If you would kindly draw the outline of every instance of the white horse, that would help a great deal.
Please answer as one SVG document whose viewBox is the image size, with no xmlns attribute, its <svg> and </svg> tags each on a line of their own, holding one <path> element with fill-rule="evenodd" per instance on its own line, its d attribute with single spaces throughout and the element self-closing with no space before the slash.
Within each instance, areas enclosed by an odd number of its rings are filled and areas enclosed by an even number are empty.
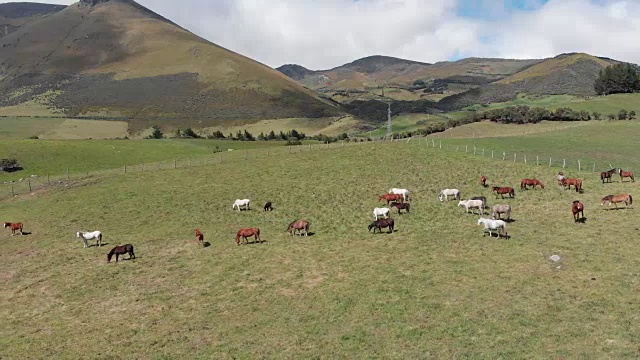
<svg viewBox="0 0 640 360">
<path fill-rule="evenodd" d="M 390 209 L 388 208 L 374 208 L 373 213 L 375 220 L 379 220 L 378 219 L 379 216 L 387 218 L 390 216 Z"/>
<path fill-rule="evenodd" d="M 468 213 L 470 209 L 475 209 L 476 208 L 481 212 L 477 215 L 481 215 L 484 210 L 484 204 L 483 200 L 460 200 L 458 204 L 458 206 L 464 206 L 466 210 L 467 214 Z M 473 210 L 471 212 L 474 214 Z"/>
<path fill-rule="evenodd" d="M 481 217 L 478 221 L 478 225 L 484 225 L 484 231 L 488 231 L 491 237 L 492 236 L 492 232 L 496 232 L 497 236 L 501 236 L 499 230 L 504 233 L 504 237 L 508 237 L 507 230 L 507 223 L 502 220 L 496 220 L 483 218 Z M 485 236 L 484 232 L 482 236 Z"/>
<path fill-rule="evenodd" d="M 441 202 L 447 200 L 448 202 L 448 196 L 454 196 L 455 199 L 460 200 L 460 190 L 456 189 L 445 189 L 440 192 L 440 193 L 438 197 Z"/>
<path fill-rule="evenodd" d="M 241 207 L 245 207 L 248 210 L 250 210 L 250 200 L 248 199 L 236 199 L 232 207 L 232 209 L 235 209 L 237 206 L 238 211 L 241 211 Z"/>
<path fill-rule="evenodd" d="M 76 233 L 77 237 L 83 240 L 84 244 L 84 248 L 88 248 L 88 240 L 92 240 L 95 239 L 96 241 L 96 246 L 101 247 L 102 237 L 103 237 L 101 232 L 99 231 L 87 232 L 81 232 L 81 231 Z"/>
<path fill-rule="evenodd" d="M 561 185 L 563 180 L 567 178 L 562 174 L 560 172 L 557 176 L 556 174 L 556 178 L 557 180 L 559 185 Z"/>
<path fill-rule="evenodd" d="M 389 190 L 389 194 L 398 194 L 403 195 L 403 199 L 404 201 L 408 201 L 410 192 L 408 189 L 397 188 L 393 188 Z"/>
<path fill-rule="evenodd" d="M 506 214 L 508 220 L 509 218 L 510 220 L 511 212 L 511 206 L 509 205 L 497 204 L 493 206 L 492 211 L 492 217 L 495 219 L 500 219 L 500 214 Z"/>
</svg>

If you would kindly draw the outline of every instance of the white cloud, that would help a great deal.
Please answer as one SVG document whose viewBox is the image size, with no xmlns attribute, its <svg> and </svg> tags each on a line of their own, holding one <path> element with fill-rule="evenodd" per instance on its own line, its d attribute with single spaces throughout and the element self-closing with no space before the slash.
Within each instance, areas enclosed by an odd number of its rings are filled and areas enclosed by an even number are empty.
<svg viewBox="0 0 640 360">
<path fill-rule="evenodd" d="M 528 11 L 503 11 L 492 5 L 498 0 L 486 0 L 481 6 L 490 6 L 491 20 L 458 16 L 456 2 L 447 0 L 168 0 L 138 0 L 142 4 L 201 36 L 218 44 L 274 67 L 287 63 L 297 63 L 313 69 L 331 68 L 365 56 L 377 54 L 393 56 L 428 62 L 442 61 L 458 55 L 469 56 L 522 58 L 550 57 L 565 52 L 582 52 L 640 63 L 640 23 L 633 18 L 640 15 L 640 2 L 628 0 L 552 0 L 542 6 L 541 0 L 527 0 Z M 72 3 L 67 0 L 40 2 Z"/>
</svg>

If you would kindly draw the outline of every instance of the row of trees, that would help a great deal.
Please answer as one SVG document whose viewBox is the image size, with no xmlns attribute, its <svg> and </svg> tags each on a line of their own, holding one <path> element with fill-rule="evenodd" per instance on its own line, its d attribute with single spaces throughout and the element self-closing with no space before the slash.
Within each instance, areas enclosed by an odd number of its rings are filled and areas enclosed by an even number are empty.
<svg viewBox="0 0 640 360">
<path fill-rule="evenodd" d="M 595 80 L 594 87 L 595 92 L 599 95 L 606 95 L 618 93 L 631 93 L 640 91 L 640 79 L 634 67 L 630 64 L 619 63 L 615 65 L 609 66 L 601 70 L 597 79 Z"/>
<path fill-rule="evenodd" d="M 608 119 L 612 120 L 616 119 L 620 120 L 635 119 L 636 115 L 635 111 L 629 111 L 622 109 L 616 114 L 602 114 L 598 112 L 591 112 L 584 110 L 579 111 L 568 108 L 558 108 L 554 110 L 550 110 L 539 107 L 531 107 L 524 105 L 514 106 L 489 110 L 475 113 L 472 118 L 475 121 L 488 120 L 496 122 L 521 124 L 530 123 L 537 123 L 543 120 L 558 121 L 580 121 Z"/>
</svg>

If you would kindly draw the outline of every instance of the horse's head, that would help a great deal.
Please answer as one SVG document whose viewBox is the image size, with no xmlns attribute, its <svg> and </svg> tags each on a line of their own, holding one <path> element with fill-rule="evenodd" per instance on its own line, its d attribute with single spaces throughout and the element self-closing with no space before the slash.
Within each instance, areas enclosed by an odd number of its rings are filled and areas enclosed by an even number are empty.
<svg viewBox="0 0 640 360">
<path fill-rule="evenodd" d="M 107 262 L 110 262 L 112 257 L 114 253 L 113 249 L 112 251 L 110 251 L 107 255 Z"/>
<path fill-rule="evenodd" d="M 544 184 L 541 182 L 539 182 L 540 187 L 543 189 L 545 188 Z"/>
<path fill-rule="evenodd" d="M 372 228 L 376 227 L 376 223 L 375 221 L 373 222 L 372 223 L 368 225 L 368 231 L 371 231 Z"/>
<path fill-rule="evenodd" d="M 460 200 L 458 204 L 458 206 L 464 206 L 466 203 L 466 201 L 462 200 Z"/>
<path fill-rule="evenodd" d="M 5 222 L 4 224 L 4 228 L 6 228 L 10 226 L 12 224 L 8 222 Z"/>
</svg>

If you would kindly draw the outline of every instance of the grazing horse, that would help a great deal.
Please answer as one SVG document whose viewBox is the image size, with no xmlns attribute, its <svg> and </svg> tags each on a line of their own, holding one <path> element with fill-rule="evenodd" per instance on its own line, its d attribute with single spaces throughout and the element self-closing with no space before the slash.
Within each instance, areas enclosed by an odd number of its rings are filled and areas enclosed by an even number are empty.
<svg viewBox="0 0 640 360">
<path fill-rule="evenodd" d="M 460 200 L 458 204 L 458 206 L 464 206 L 466 210 L 467 213 L 469 213 L 469 210 L 477 208 L 479 211 L 479 215 L 482 215 L 484 211 L 484 202 L 481 200 Z M 476 214 L 471 210 L 472 214 Z"/>
<path fill-rule="evenodd" d="M 204 236 L 200 229 L 196 228 L 195 231 L 195 235 L 197 239 L 197 240 L 200 244 L 204 246 Z"/>
<path fill-rule="evenodd" d="M 537 185 L 544 189 L 544 184 L 540 181 L 537 179 L 522 179 L 521 182 L 521 190 L 527 190 L 527 186 L 532 186 L 534 190 Z"/>
<path fill-rule="evenodd" d="M 308 231 L 310 226 L 310 222 L 305 220 L 296 220 L 288 225 L 287 231 L 290 235 L 294 235 L 297 230 L 301 236 L 302 234 L 302 230 L 304 230 L 304 236 L 308 236 Z"/>
<path fill-rule="evenodd" d="M 260 229 L 258 228 L 243 228 L 238 231 L 235 240 L 238 246 L 239 244 L 240 246 L 240 237 L 242 237 L 244 241 L 244 245 L 248 243 L 247 237 L 255 236 L 254 237 L 255 241 L 260 241 L 262 244 L 262 240 L 260 237 Z"/>
<path fill-rule="evenodd" d="M 601 172 L 600 177 L 603 184 L 605 183 L 605 180 L 607 180 L 607 182 L 611 183 L 612 179 L 612 175 L 618 171 L 615 169 L 610 169 L 610 170 L 603 172 Z"/>
<path fill-rule="evenodd" d="M 629 171 L 623 171 L 620 167 L 618 170 L 618 174 L 619 174 L 621 178 L 621 181 L 622 183 L 625 177 L 629 177 L 632 181 L 633 182 L 635 182 L 634 176 L 633 172 Z"/>
<path fill-rule="evenodd" d="M 17 232 L 19 232 L 20 235 L 23 235 L 23 225 L 21 222 L 15 223 L 5 222 L 4 224 L 4 228 L 10 228 L 13 237 L 16 233 Z"/>
<path fill-rule="evenodd" d="M 240 210 L 241 212 L 241 207 L 245 207 L 246 210 L 250 210 L 250 200 L 248 199 L 238 199 L 233 203 L 232 208 L 233 209 L 237 208 L 239 212 Z"/>
<path fill-rule="evenodd" d="M 460 200 L 461 196 L 461 194 L 460 190 L 456 189 L 443 189 L 438 196 L 439 200 L 442 202 L 446 200 L 448 201 L 448 196 L 454 196 L 454 199 L 459 200 Z"/>
<path fill-rule="evenodd" d="M 624 202 L 626 207 L 627 206 L 632 205 L 632 200 L 633 202 L 632 196 L 629 194 L 621 194 L 617 195 L 608 195 L 602 198 L 601 201 L 602 201 L 601 206 L 607 203 L 609 209 L 612 202 L 617 210 L 617 203 L 622 202 Z"/>
<path fill-rule="evenodd" d="M 480 183 L 483 187 L 487 187 L 488 185 L 486 183 L 487 179 L 486 176 L 482 175 L 480 178 Z"/>
<path fill-rule="evenodd" d="M 500 234 L 499 231 L 503 232 L 504 236 L 508 238 L 507 227 L 507 223 L 502 220 L 496 220 L 483 218 L 481 217 L 476 224 L 484 226 L 483 237 L 485 236 L 487 231 L 489 232 L 490 236 L 492 236 L 492 232 L 496 232 L 496 233 L 499 238 Z"/>
<path fill-rule="evenodd" d="M 494 219 L 501 220 L 501 218 L 500 214 L 506 214 L 508 220 L 510 220 L 511 212 L 511 206 L 507 204 L 497 204 L 492 207 L 492 216 Z"/>
<path fill-rule="evenodd" d="M 113 255 L 115 254 L 116 258 L 116 262 L 118 262 L 119 256 L 120 255 L 129 254 L 129 259 L 135 259 L 136 257 L 134 253 L 134 249 L 133 245 L 129 244 L 125 244 L 127 245 L 118 246 L 114 247 L 107 255 L 107 259 L 109 263 L 110 262 Z"/>
<path fill-rule="evenodd" d="M 390 202 L 395 201 L 400 201 L 400 202 L 404 201 L 404 195 L 400 194 L 386 194 L 379 196 L 379 197 L 378 201 L 385 200 L 387 201 L 387 205 L 389 205 Z"/>
<path fill-rule="evenodd" d="M 375 235 L 376 229 L 382 233 L 382 228 L 386 228 L 386 227 L 390 228 L 388 233 L 393 233 L 394 231 L 394 220 L 391 218 L 387 218 L 385 219 L 380 219 L 373 222 L 368 226 L 368 231 L 371 231 L 372 228 Z"/>
<path fill-rule="evenodd" d="M 475 196 L 477 197 L 472 197 L 471 200 L 481 200 L 483 203 L 483 205 L 482 210 L 484 214 L 484 210 L 487 206 L 487 198 L 484 196 Z"/>
<path fill-rule="evenodd" d="M 401 210 L 405 210 L 408 214 L 410 211 L 410 203 L 404 203 L 392 202 L 391 205 L 391 207 L 393 207 L 397 208 L 398 212 L 398 214 L 401 214 Z"/>
<path fill-rule="evenodd" d="M 272 203 L 273 202 L 269 201 L 267 202 L 266 202 L 263 208 L 263 211 L 270 211 L 274 210 L 272 208 Z"/>
<path fill-rule="evenodd" d="M 562 181 L 566 178 L 563 173 L 564 172 L 559 172 L 557 176 L 556 175 L 557 182 L 558 180 L 558 185 L 562 185 Z"/>
<path fill-rule="evenodd" d="M 375 220 L 379 220 L 378 219 L 379 216 L 383 216 L 387 218 L 390 216 L 390 209 L 388 208 L 376 208 L 378 207 L 374 208 L 373 213 Z"/>
<path fill-rule="evenodd" d="M 578 222 L 582 218 L 584 218 L 584 211 L 583 213 L 584 208 L 584 204 L 578 200 L 574 200 L 572 204 L 572 211 L 574 219 L 574 222 Z"/>
<path fill-rule="evenodd" d="M 515 196 L 515 190 L 511 187 L 497 187 L 497 186 L 492 188 L 492 191 L 496 193 L 496 199 L 499 194 L 504 200 L 504 194 L 508 194 L 510 198 L 514 198 Z"/>
<path fill-rule="evenodd" d="M 79 238 L 83 240 L 84 244 L 84 248 L 88 248 L 88 240 L 92 240 L 95 239 L 96 241 L 96 246 L 100 247 L 102 246 L 101 242 L 103 237 L 102 233 L 99 231 L 94 231 L 92 232 L 77 232 L 76 235 Z"/>
<path fill-rule="evenodd" d="M 576 192 L 581 192 L 582 190 L 582 180 L 575 178 L 565 178 L 562 180 L 562 184 L 564 189 L 568 189 L 570 190 L 571 185 L 574 185 Z"/>
<path fill-rule="evenodd" d="M 398 194 L 403 195 L 403 200 L 406 201 L 410 201 L 409 197 L 410 191 L 406 189 L 400 188 L 391 188 L 388 193 L 391 194 Z"/>
</svg>

